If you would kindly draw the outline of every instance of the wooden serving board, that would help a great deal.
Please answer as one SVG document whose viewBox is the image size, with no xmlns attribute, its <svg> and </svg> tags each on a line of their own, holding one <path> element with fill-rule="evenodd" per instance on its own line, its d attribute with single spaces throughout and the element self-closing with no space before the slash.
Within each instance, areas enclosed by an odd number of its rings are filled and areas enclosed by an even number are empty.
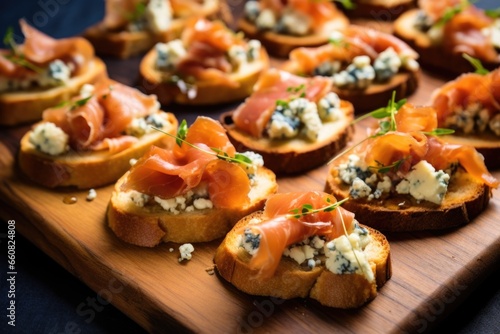
<svg viewBox="0 0 500 334">
<path fill-rule="evenodd" d="M 47 190 L 34 185 L 16 172 L 12 142 L 3 138 L 0 144 L 0 191 L 3 202 L 0 211 L 3 220 L 16 219 L 16 230 L 94 290 L 105 300 L 112 303 L 150 332 L 159 332 L 169 328 L 191 332 L 209 333 L 218 332 L 318 332 L 322 330 L 337 330 L 343 332 L 384 332 L 417 331 L 429 329 L 460 303 L 499 262 L 500 230 L 500 197 L 496 191 L 488 209 L 472 223 L 457 229 L 439 232 L 425 232 L 388 235 L 392 252 L 393 276 L 381 290 L 375 300 L 358 310 L 340 310 L 323 307 L 314 301 L 301 299 L 286 301 L 270 298 L 250 296 L 240 292 L 213 273 L 213 254 L 220 240 L 196 245 L 192 260 L 185 263 L 178 263 L 179 252 L 177 244 L 165 244 L 152 249 L 132 246 L 118 240 L 106 225 L 105 214 L 112 186 L 97 189 L 97 198 L 91 202 L 86 201 L 87 191 L 59 191 Z M 327 167 L 322 167 L 301 176 L 278 179 L 280 191 L 323 190 Z M 74 195 L 78 201 L 74 204 L 65 204 L 62 199 Z"/>
<path fill-rule="evenodd" d="M 112 186 L 97 189 L 97 198 L 91 202 L 86 201 L 87 191 L 63 190 L 49 190 L 36 186 L 19 175 L 15 163 L 20 138 L 28 126 L 0 130 L 0 216 L 4 220 L 16 219 L 16 232 L 23 235 L 95 291 L 106 302 L 110 302 L 151 333 L 168 331 L 210 333 L 231 332 L 244 333 L 277 332 L 298 333 L 328 331 L 361 333 L 422 332 L 430 329 L 461 303 L 469 294 L 500 262 L 500 194 L 495 189 L 488 209 L 471 223 L 460 228 L 445 231 L 387 234 L 391 248 L 393 275 L 374 300 L 360 309 L 342 310 L 324 307 L 312 300 L 297 299 L 287 301 L 248 295 L 237 290 L 213 272 L 213 254 L 221 240 L 196 245 L 192 261 L 178 263 L 178 244 L 164 244 L 152 249 L 129 245 L 118 240 L 106 224 L 105 214 Z M 323 190 L 327 165 L 300 176 L 279 178 L 279 191 Z M 138 58 L 127 61 L 106 60 L 111 77 L 134 87 L 137 74 Z M 409 100 L 417 104 L 426 104 L 433 89 L 445 83 L 442 78 L 423 73 L 420 88 Z M 190 122 L 199 114 L 217 118 L 224 110 L 216 108 L 180 108 L 174 111 L 179 119 L 185 118 Z M 78 201 L 73 204 L 65 204 L 62 199 L 74 195 Z M 362 136 L 363 124 L 357 126 L 356 137 Z M 500 179 L 500 171 L 493 174 Z"/>
</svg>

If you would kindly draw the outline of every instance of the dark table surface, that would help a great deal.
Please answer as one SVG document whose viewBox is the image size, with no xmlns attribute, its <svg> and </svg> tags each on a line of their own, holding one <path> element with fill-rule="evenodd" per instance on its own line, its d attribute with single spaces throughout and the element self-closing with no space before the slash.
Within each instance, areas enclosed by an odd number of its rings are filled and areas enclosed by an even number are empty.
<svg viewBox="0 0 500 334">
<path fill-rule="evenodd" d="M 3 223 L 0 229 L 0 304 L 3 311 L 0 323 L 0 332 L 7 333 L 143 333 L 143 329 L 111 304 L 102 304 L 96 293 L 39 250 L 20 234 L 16 234 L 16 269 L 15 298 L 17 302 L 15 327 L 8 325 L 7 310 L 7 297 L 9 286 L 7 279 L 7 224 Z M 24 17 L 34 26 L 52 36 L 59 38 L 81 34 L 85 28 L 101 19 L 104 12 L 104 4 L 102 0 L 73 1 L 63 0 L 48 0 L 30 1 L 26 0 L 8 1 L 2 0 L 0 4 L 0 33 L 4 32 L 8 26 L 16 27 L 20 17 Z M 465 301 L 433 330 L 437 333 L 500 333 L 500 268 L 496 268 Z M 110 70 L 117 78 L 136 74 L 120 71 L 119 61 L 108 59 Z M 481 0 L 476 4 L 485 8 L 492 8 L 500 6 L 500 0 Z M 231 6 L 240 6 L 244 0 L 232 0 L 227 2 Z M 22 36 L 16 30 L 17 39 Z M 164 332 L 170 332 L 167 327 Z"/>
</svg>

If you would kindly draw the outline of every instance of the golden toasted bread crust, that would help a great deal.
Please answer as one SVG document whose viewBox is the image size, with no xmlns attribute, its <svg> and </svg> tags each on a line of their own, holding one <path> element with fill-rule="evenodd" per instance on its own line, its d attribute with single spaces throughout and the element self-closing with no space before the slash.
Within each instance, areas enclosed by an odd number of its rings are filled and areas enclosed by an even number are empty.
<svg viewBox="0 0 500 334">
<path fill-rule="evenodd" d="M 353 120 L 354 110 L 351 103 L 345 101 L 341 101 L 341 108 L 344 113 L 344 118 L 337 121 L 324 123 L 317 141 L 313 142 L 306 139 L 276 140 L 272 140 L 268 138 L 256 138 L 236 128 L 231 118 L 232 112 L 222 114 L 220 120 L 221 124 L 226 128 L 228 137 L 236 148 L 240 151 L 251 150 L 263 156 L 265 166 L 272 170 L 278 174 L 294 174 L 306 171 L 319 166 L 325 163 L 344 148 L 351 139 L 354 133 L 354 127 L 350 124 Z"/>
<path fill-rule="evenodd" d="M 335 274 L 326 269 L 323 265 L 306 270 L 295 261 L 287 257 L 282 257 L 279 265 L 274 275 L 268 279 L 263 279 L 256 276 L 258 270 L 249 268 L 250 255 L 239 245 L 238 231 L 245 227 L 252 220 L 261 218 L 263 212 L 259 211 L 241 219 L 227 235 L 217 250 L 213 260 L 220 276 L 242 291 L 254 295 L 269 296 L 286 299 L 297 298 L 305 298 L 309 297 L 318 300 L 322 305 L 339 308 L 354 308 L 362 305 L 376 297 L 378 289 L 382 287 L 392 275 L 389 244 L 386 238 L 379 232 L 365 226 L 370 232 L 372 239 L 370 250 L 366 250 L 372 270 L 376 279 L 371 283 L 361 274 Z"/>
<path fill-rule="evenodd" d="M 223 83 L 219 83 L 212 81 L 198 81 L 194 84 L 196 92 L 195 96 L 191 96 L 186 92 L 181 91 L 177 84 L 170 81 L 172 73 L 157 70 L 155 65 L 156 59 L 156 52 L 154 49 L 150 51 L 145 55 L 140 64 L 140 83 L 147 93 L 157 95 L 160 102 L 164 105 L 173 103 L 183 105 L 214 105 L 221 104 L 243 100 L 252 93 L 254 84 L 256 83 L 262 71 L 266 70 L 270 65 L 270 61 L 267 53 L 265 49 L 261 47 L 259 59 L 241 66 L 236 72 L 228 74 L 228 78 L 236 84 L 230 85 Z"/>
<path fill-rule="evenodd" d="M 260 40 L 262 44 L 268 51 L 270 55 L 280 58 L 287 58 L 290 51 L 298 47 L 313 47 L 322 45 L 327 43 L 330 35 L 332 31 L 341 29 L 345 27 L 349 24 L 349 20 L 342 14 L 333 20 L 325 24 L 320 32 L 312 35 L 302 36 L 296 36 L 280 34 L 270 31 L 261 31 L 257 29 L 256 25 L 244 18 L 239 19 L 237 23 L 238 29 L 244 32 L 245 36 L 248 38 Z"/>
<path fill-rule="evenodd" d="M 159 131 L 150 133 L 141 137 L 138 142 L 126 149 L 115 154 L 111 154 L 107 151 L 89 151 L 83 152 L 71 151 L 59 156 L 52 156 L 39 151 L 29 140 L 32 131 L 28 131 L 21 139 L 18 161 L 20 171 L 33 182 L 49 188 L 72 186 L 83 189 L 98 187 L 116 182 L 130 167 L 130 160 L 139 158 L 148 150 L 151 145 L 155 145 L 167 147 L 172 144 L 172 139 Z M 177 128 L 177 121 L 174 115 L 170 113 L 163 113 L 166 120 L 170 123 L 170 127 L 164 127 L 164 130 L 174 134 Z"/>
<path fill-rule="evenodd" d="M 107 211 L 107 221 L 109 226 L 118 238 L 128 243 L 146 247 L 153 247 L 162 242 L 174 242 L 178 243 L 205 242 L 223 237 L 239 219 L 263 207 L 267 197 L 277 191 L 277 185 L 275 175 L 268 168 L 259 168 L 257 175 L 257 186 L 252 189 L 250 196 L 251 201 L 248 205 L 235 209 L 213 208 L 173 214 L 164 210 L 158 205 L 139 207 L 127 199 L 126 194 L 121 191 L 120 186 L 127 180 L 128 172 L 117 181 Z"/>
<path fill-rule="evenodd" d="M 441 204 L 439 205 L 426 201 L 417 201 L 412 196 L 397 194 L 381 200 L 350 199 L 342 205 L 348 210 L 356 213 L 356 218 L 359 222 L 384 232 L 399 232 L 446 229 L 467 224 L 485 210 L 492 195 L 490 187 L 478 181 L 460 168 L 450 179 L 448 190 Z M 341 163 L 340 160 L 330 167 L 325 186 L 325 192 L 333 194 L 338 200 L 349 197 L 350 186 L 342 182 L 338 177 L 338 170 L 334 167 Z"/>
<path fill-rule="evenodd" d="M 91 84 L 107 76 L 106 70 L 106 66 L 102 60 L 95 57 L 88 62 L 83 68 L 79 70 L 79 74 L 71 78 L 68 83 L 63 85 L 46 89 L 28 90 L 24 91 L 0 93 L 0 125 L 4 125 L 11 126 L 40 120 L 44 110 L 59 103 L 67 101 L 73 96 L 78 94 L 81 88 L 85 84 Z"/>
<path fill-rule="evenodd" d="M 432 70 L 440 70 L 448 74 L 460 74 L 474 71 L 476 69 L 464 58 L 461 53 L 453 53 L 446 49 L 440 45 L 434 45 L 427 34 L 416 29 L 413 25 L 420 9 L 411 9 L 400 16 L 394 23 L 394 35 L 406 42 L 412 48 L 419 54 L 419 64 Z M 500 62 L 489 62 L 481 60 L 484 67 L 490 70 L 497 68 L 500 64 Z"/>
</svg>

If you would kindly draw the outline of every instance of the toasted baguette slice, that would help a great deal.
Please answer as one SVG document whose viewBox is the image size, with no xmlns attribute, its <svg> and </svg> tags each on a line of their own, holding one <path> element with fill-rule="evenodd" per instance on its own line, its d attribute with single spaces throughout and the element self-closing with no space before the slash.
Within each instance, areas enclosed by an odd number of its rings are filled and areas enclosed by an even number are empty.
<svg viewBox="0 0 500 334">
<path fill-rule="evenodd" d="M 476 69 L 464 58 L 461 53 L 453 53 L 445 49 L 440 45 L 433 45 L 433 42 L 425 32 L 420 31 L 414 27 L 419 11 L 419 9 L 411 9 L 400 16 L 394 23 L 394 34 L 408 44 L 419 53 L 419 64 L 426 66 L 430 69 L 438 69 L 443 70 L 448 73 L 457 74 L 472 72 Z M 492 70 L 500 65 L 500 62 L 489 62 L 479 59 L 485 68 Z"/>
<path fill-rule="evenodd" d="M 155 65 L 156 59 L 156 52 L 154 49 L 148 52 L 142 60 L 140 64 L 140 74 L 142 79 L 141 83 L 147 93 L 157 95 L 160 102 L 164 105 L 173 103 L 183 105 L 214 105 L 228 103 L 242 100 L 252 93 L 254 85 L 262 72 L 269 67 L 269 58 L 265 49 L 261 47 L 259 59 L 239 67 L 235 72 L 228 74 L 228 79 L 236 83 L 236 85 L 229 85 L 225 83 L 219 83 L 213 80 L 198 81 L 194 84 L 196 92 L 195 96 L 191 96 L 188 92 L 181 91 L 177 84 L 171 81 L 173 73 L 166 72 L 157 70 Z"/>
<path fill-rule="evenodd" d="M 171 145 L 172 139 L 159 131 L 151 132 L 142 136 L 133 146 L 114 154 L 110 154 L 107 150 L 99 151 L 71 151 L 60 156 L 53 156 L 39 151 L 29 140 L 31 129 L 21 139 L 18 161 L 20 169 L 28 178 L 37 183 L 49 188 L 71 186 L 83 189 L 95 188 L 115 182 L 130 168 L 130 160 L 139 158 L 148 150 L 151 145 L 166 146 Z M 162 129 L 174 135 L 177 128 L 177 121 L 174 115 L 170 113 L 160 112 L 162 117 L 170 124 Z"/>
<path fill-rule="evenodd" d="M 257 278 L 258 269 L 250 269 L 249 264 L 251 257 L 245 249 L 239 246 L 239 236 L 237 231 L 245 227 L 250 221 L 262 218 L 262 211 L 258 211 L 240 220 L 227 235 L 217 250 L 214 259 L 217 271 L 223 278 L 243 292 L 253 295 L 269 296 L 286 299 L 311 297 L 326 306 L 340 308 L 357 308 L 376 297 L 378 289 L 382 287 L 392 275 L 392 270 L 390 256 L 390 246 L 384 235 L 373 229 L 365 226 L 369 231 L 373 241 L 363 250 L 367 255 L 369 263 L 376 279 L 372 283 L 362 274 L 335 274 L 330 271 L 322 264 L 311 269 L 305 269 L 294 260 L 288 257 L 282 257 L 274 276 L 268 279 Z"/>
<path fill-rule="evenodd" d="M 186 22 L 186 18 L 177 18 L 172 21 L 167 31 L 159 33 L 155 33 L 151 31 L 114 31 L 107 29 L 105 25 L 101 22 L 88 28 L 83 34 L 93 45 L 98 54 L 111 56 L 124 59 L 144 53 L 152 48 L 157 42 L 166 42 L 178 38 L 181 34 Z M 206 17 L 210 18 L 216 16 L 220 9 L 220 1 L 216 0 L 206 0 L 201 11 L 194 16 Z"/>
<path fill-rule="evenodd" d="M 278 140 L 265 137 L 257 138 L 237 128 L 232 121 L 232 112 L 222 114 L 220 120 L 221 124 L 226 128 L 228 137 L 238 150 L 242 151 L 249 150 L 257 153 L 263 156 L 265 166 L 277 174 L 294 174 L 306 171 L 319 166 L 323 164 L 345 147 L 352 137 L 354 133 L 354 127 L 350 124 L 353 120 L 354 110 L 351 103 L 341 100 L 341 108 L 343 112 L 343 118 L 337 121 L 324 123 L 316 141 L 312 142 L 306 139 L 300 138 Z"/>
<path fill-rule="evenodd" d="M 346 209 L 356 213 L 356 218 L 360 223 L 365 224 L 384 232 L 396 232 L 446 229 L 467 224 L 485 210 L 492 195 L 492 191 L 490 187 L 476 180 L 459 166 L 458 170 L 450 179 L 447 193 L 440 205 L 425 201 L 419 202 L 409 195 L 403 195 L 391 196 L 382 200 L 349 199 L 342 205 Z M 349 187 L 338 178 L 338 170 L 332 165 L 327 177 L 325 188 L 325 192 L 333 194 L 338 200 L 349 197 Z M 342 163 L 340 158 L 336 165 Z"/>
<path fill-rule="evenodd" d="M 24 123 L 39 121 L 44 110 L 59 103 L 70 100 L 70 98 L 78 94 L 81 88 L 85 84 L 91 84 L 107 76 L 106 65 L 101 59 L 94 57 L 79 70 L 77 75 L 73 77 L 64 85 L 46 89 L 27 90 L 23 91 L 0 93 L 0 125 L 12 126 Z"/>
<path fill-rule="evenodd" d="M 375 83 L 364 89 L 341 89 L 335 86 L 332 87 L 332 91 L 338 94 L 341 99 L 352 103 L 356 113 L 360 113 L 373 110 L 380 106 L 385 105 L 392 97 L 394 91 L 396 95 L 396 100 L 404 98 L 415 92 L 418 87 L 420 79 L 421 71 L 415 71 L 401 72 L 393 76 L 388 82 L 382 83 Z M 285 61 L 281 68 L 286 71 L 293 73 L 300 73 L 297 63 L 290 61 Z"/>
<path fill-rule="evenodd" d="M 301 36 L 296 36 L 280 34 L 270 31 L 260 31 L 255 24 L 244 18 L 239 19 L 237 23 L 238 29 L 244 32 L 245 36 L 252 39 L 256 39 L 260 40 L 262 44 L 268 51 L 270 55 L 280 58 L 287 58 L 290 51 L 298 47 L 310 47 L 319 46 L 327 43 L 332 31 L 339 30 L 345 27 L 349 24 L 349 20 L 341 14 L 336 19 L 324 24 L 321 30 L 313 35 Z"/>
<path fill-rule="evenodd" d="M 239 219 L 263 207 L 267 197 L 277 191 L 277 185 L 275 175 L 268 168 L 260 167 L 256 175 L 256 184 L 249 193 L 250 201 L 248 205 L 235 209 L 217 208 L 197 210 L 173 214 L 161 208 L 158 204 L 141 207 L 134 204 L 125 193 L 120 190 L 120 186 L 127 180 L 128 172 L 116 183 L 107 211 L 107 222 L 117 237 L 126 242 L 145 247 L 153 247 L 162 242 L 174 242 L 178 243 L 195 242 L 204 242 L 223 237 Z"/>
<path fill-rule="evenodd" d="M 392 21 L 406 11 L 416 6 L 416 0 L 358 0 L 354 2 L 354 8 L 344 10 L 347 16 L 351 18 L 365 18 L 382 21 Z"/>
</svg>

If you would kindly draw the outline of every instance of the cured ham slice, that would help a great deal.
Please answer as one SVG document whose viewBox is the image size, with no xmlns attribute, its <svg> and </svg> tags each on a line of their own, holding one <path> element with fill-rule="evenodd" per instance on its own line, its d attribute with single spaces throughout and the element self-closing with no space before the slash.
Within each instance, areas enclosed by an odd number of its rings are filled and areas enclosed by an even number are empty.
<svg viewBox="0 0 500 334">
<path fill-rule="evenodd" d="M 154 95 L 147 96 L 135 89 L 119 83 L 106 77 L 94 85 L 94 92 L 89 97 L 76 96 L 63 106 L 50 108 L 43 112 L 43 121 L 52 122 L 69 135 L 71 147 L 76 150 L 101 150 L 108 149 L 112 151 L 122 150 L 132 145 L 135 141 L 122 135 L 134 118 L 143 117 L 157 110 L 159 105 Z M 113 141 L 108 140 L 113 137 Z"/>
<path fill-rule="evenodd" d="M 259 276 L 263 278 L 271 277 L 279 264 L 285 248 L 313 236 L 324 236 L 328 241 L 353 230 L 354 214 L 339 207 L 331 211 L 321 209 L 337 202 L 334 196 L 320 192 L 310 191 L 312 192 L 276 194 L 268 199 L 264 211 L 264 219 L 258 223 L 246 226 L 256 235 L 260 235 L 260 243 L 257 251 L 250 261 L 249 267 L 253 269 L 259 269 Z M 303 204 L 318 210 L 318 212 L 294 217 L 294 210 L 301 212 Z"/>
<path fill-rule="evenodd" d="M 234 157 L 236 150 L 227 137 L 223 128 L 219 123 L 209 118 L 199 116 L 191 126 L 185 140 L 192 145 L 184 144 L 176 146 L 171 150 L 154 147 L 131 168 L 127 181 L 122 185 L 121 190 L 126 191 L 132 189 L 151 196 L 157 196 L 161 198 L 171 198 L 181 195 L 203 183 L 206 183 L 210 199 L 216 208 L 236 208 L 244 206 L 249 203 L 250 182 L 248 176 L 242 167 L 234 163 L 218 159 L 212 148 L 223 151 L 230 157 Z"/>
<path fill-rule="evenodd" d="M 286 72 L 275 69 L 272 69 L 262 74 L 259 80 L 254 87 L 254 91 L 251 96 L 246 99 L 245 102 L 236 109 L 233 115 L 233 120 L 237 128 L 252 135 L 257 138 L 261 136 L 266 125 L 275 109 L 277 101 L 282 100 L 287 101 L 298 93 L 293 91 L 303 87 L 304 97 L 314 102 L 316 102 L 331 90 L 332 83 L 328 78 L 324 77 L 305 78 Z"/>
</svg>

